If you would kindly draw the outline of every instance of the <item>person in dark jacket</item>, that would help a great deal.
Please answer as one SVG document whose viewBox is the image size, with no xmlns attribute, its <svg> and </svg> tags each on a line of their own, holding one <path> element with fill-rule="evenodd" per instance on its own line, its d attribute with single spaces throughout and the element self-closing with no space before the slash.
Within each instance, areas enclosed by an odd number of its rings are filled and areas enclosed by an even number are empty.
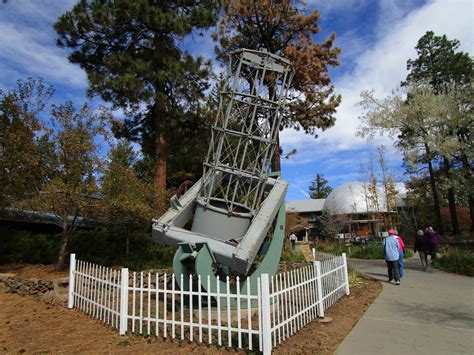
<svg viewBox="0 0 474 355">
<path fill-rule="evenodd" d="M 438 235 L 436 231 L 432 227 L 428 227 L 427 231 L 425 234 L 427 237 L 429 245 L 429 253 L 431 256 L 431 262 L 435 261 L 437 257 L 438 243 L 439 243 L 438 239 Z"/>
<path fill-rule="evenodd" d="M 414 246 L 414 253 L 418 252 L 419 254 L 423 270 L 425 272 L 428 267 L 428 255 L 430 251 L 430 243 L 427 236 L 425 234 L 422 230 L 418 230 Z"/>
</svg>

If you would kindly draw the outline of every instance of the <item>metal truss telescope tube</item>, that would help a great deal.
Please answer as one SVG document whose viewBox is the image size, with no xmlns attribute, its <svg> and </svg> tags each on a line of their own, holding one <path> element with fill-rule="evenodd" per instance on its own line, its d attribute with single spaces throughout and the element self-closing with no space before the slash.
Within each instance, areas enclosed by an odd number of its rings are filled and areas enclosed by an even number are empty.
<svg viewBox="0 0 474 355">
<path fill-rule="evenodd" d="M 294 73 L 290 61 L 270 53 L 244 49 L 233 52 L 230 56 L 228 73 L 220 97 L 216 121 L 213 126 L 208 154 L 204 162 L 204 174 L 209 180 L 202 184 L 211 188 L 201 190 L 198 199 L 203 206 L 213 205 L 215 201 L 219 200 L 219 207 L 224 209 L 230 215 L 249 214 L 253 217 L 263 198 L 265 184 L 270 170 L 270 162 L 276 148 L 276 140 L 288 91 Z M 219 185 L 215 180 L 217 171 L 223 174 Z M 222 207 L 222 200 L 226 205 Z"/>
</svg>

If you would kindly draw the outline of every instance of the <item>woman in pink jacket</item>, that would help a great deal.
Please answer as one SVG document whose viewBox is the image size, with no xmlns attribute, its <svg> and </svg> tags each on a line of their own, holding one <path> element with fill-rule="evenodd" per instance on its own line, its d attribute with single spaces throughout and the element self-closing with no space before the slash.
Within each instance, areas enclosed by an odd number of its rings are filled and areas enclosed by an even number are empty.
<svg viewBox="0 0 474 355">
<path fill-rule="evenodd" d="M 396 230 L 395 233 L 395 237 L 397 240 L 399 244 L 399 270 L 400 278 L 403 278 L 404 276 L 404 264 L 403 266 L 404 253 L 405 245 L 403 240 L 398 234 Z"/>
</svg>

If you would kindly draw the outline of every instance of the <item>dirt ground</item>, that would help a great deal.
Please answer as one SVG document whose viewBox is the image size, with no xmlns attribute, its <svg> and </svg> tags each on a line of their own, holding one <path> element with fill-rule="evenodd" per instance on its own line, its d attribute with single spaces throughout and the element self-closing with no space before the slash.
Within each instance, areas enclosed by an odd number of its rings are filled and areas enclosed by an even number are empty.
<svg viewBox="0 0 474 355">
<path fill-rule="evenodd" d="M 8 265 L 0 265 L 0 273 L 14 273 L 18 278 L 27 279 L 32 279 L 51 280 L 68 276 L 68 271 L 56 271 L 53 265 L 41 265 L 43 264 L 31 265 L 18 264 L 14 265 L 10 264 Z"/>
<path fill-rule="evenodd" d="M 246 353 L 221 347 L 201 345 L 156 337 L 145 338 L 141 336 L 119 336 L 117 331 L 75 310 L 69 310 L 63 305 L 49 305 L 30 297 L 0 293 L 0 353 L 36 353 L 65 352 L 81 353 L 85 352 L 104 353 L 157 353 L 164 354 L 193 352 L 201 354 Z M 364 279 L 364 286 L 351 288 L 351 295 L 342 299 L 326 311 L 326 316 L 333 318 L 331 323 L 312 322 L 274 350 L 274 354 L 332 354 L 340 343 L 362 315 L 381 290 L 381 284 L 371 279 Z M 33 274 L 34 266 L 18 273 L 20 275 L 39 278 L 38 274 Z M 44 269 L 42 276 L 48 275 L 58 277 L 52 270 L 48 273 Z"/>
</svg>

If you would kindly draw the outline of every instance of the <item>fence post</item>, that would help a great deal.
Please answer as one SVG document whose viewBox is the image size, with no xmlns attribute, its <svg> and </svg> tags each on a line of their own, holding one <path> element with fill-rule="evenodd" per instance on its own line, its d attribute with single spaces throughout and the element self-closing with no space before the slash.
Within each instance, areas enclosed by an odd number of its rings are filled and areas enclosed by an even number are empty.
<svg viewBox="0 0 474 355">
<path fill-rule="evenodd" d="M 260 335 L 262 338 L 263 354 L 267 355 L 271 354 L 272 349 L 271 324 L 271 315 L 270 300 L 269 279 L 269 275 L 265 273 L 261 275 L 261 305 L 262 309 L 260 310 L 262 319 L 262 332 Z"/>
<path fill-rule="evenodd" d="M 128 288 L 129 284 L 129 273 L 128 268 L 121 268 L 121 285 L 120 294 L 121 292 L 120 299 L 120 314 L 119 335 L 125 335 L 127 331 L 128 323 L 128 296 L 129 292 Z"/>
<path fill-rule="evenodd" d="M 349 283 L 348 274 L 348 269 L 346 253 L 342 253 L 344 268 L 343 267 L 345 282 L 345 291 L 346 295 L 350 295 Z"/>
<path fill-rule="evenodd" d="M 75 279 L 76 263 L 75 254 L 73 253 L 74 254 L 70 254 L 70 259 L 69 276 L 68 297 L 68 308 L 73 308 L 74 306 L 74 299 Z"/>
<path fill-rule="evenodd" d="M 316 260 L 314 262 L 316 274 L 317 286 L 317 297 L 318 307 L 317 305 L 318 311 L 318 316 L 320 317 L 324 317 L 324 307 L 323 296 L 322 287 L 321 266 L 321 262 Z"/>
</svg>

